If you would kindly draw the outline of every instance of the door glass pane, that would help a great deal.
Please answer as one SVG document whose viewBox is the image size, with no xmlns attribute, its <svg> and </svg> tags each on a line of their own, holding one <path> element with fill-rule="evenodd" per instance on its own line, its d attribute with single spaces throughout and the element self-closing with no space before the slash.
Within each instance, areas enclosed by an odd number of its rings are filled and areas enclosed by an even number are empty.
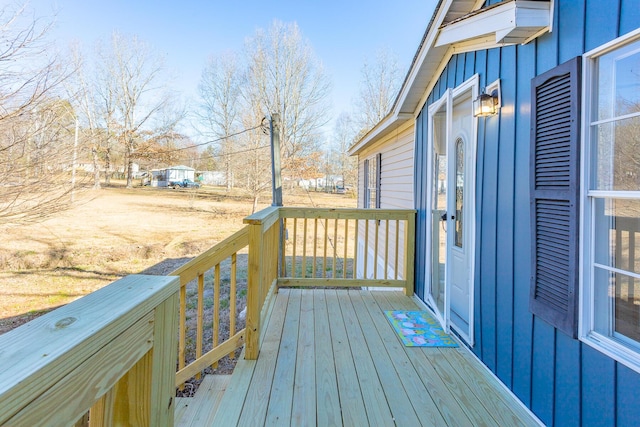
<svg viewBox="0 0 640 427">
<path fill-rule="evenodd" d="M 455 231 L 454 242 L 457 247 L 462 248 L 463 246 L 463 216 L 464 194 L 464 143 L 462 139 L 458 138 L 455 145 L 455 153 L 456 157 L 455 164 L 455 192 L 455 204 L 456 208 L 455 217 Z"/>
<path fill-rule="evenodd" d="M 432 171 L 432 234 L 431 281 L 431 295 L 440 313 L 444 313 L 444 294 L 447 232 L 446 225 L 447 179 L 446 126 L 446 116 L 444 108 L 433 116 L 432 127 L 433 134 Z"/>
</svg>

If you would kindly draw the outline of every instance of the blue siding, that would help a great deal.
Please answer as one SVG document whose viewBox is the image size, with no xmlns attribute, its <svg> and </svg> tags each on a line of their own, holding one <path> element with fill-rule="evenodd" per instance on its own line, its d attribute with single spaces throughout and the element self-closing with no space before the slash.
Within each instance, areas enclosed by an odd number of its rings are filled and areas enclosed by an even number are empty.
<svg viewBox="0 0 640 427">
<path fill-rule="evenodd" d="M 618 31 L 619 27 L 619 1 L 586 0 L 586 23 L 587 31 L 585 31 L 585 51 L 591 50 L 613 39 L 619 35 Z M 636 8 L 640 7 L 636 1 Z"/>
<path fill-rule="evenodd" d="M 516 46 L 501 49 L 501 91 L 504 101 L 502 107 L 503 113 L 499 117 L 498 162 L 501 166 L 498 170 L 498 192 L 497 230 L 498 235 L 496 251 L 498 262 L 496 266 L 497 318 L 497 375 L 507 386 L 512 387 L 513 349 L 514 273 L 513 268 L 514 246 L 514 214 L 515 143 L 515 109 L 516 77 L 510 71 L 516 68 Z"/>
<path fill-rule="evenodd" d="M 498 195 L 495 189 L 497 189 L 499 121 L 499 115 L 482 120 L 485 124 L 484 141 L 484 174 L 477 177 L 483 188 L 483 198 L 480 207 L 480 220 L 478 224 L 483 231 L 483 236 L 479 244 L 481 272 L 481 296 L 483 336 L 482 347 L 482 360 L 492 371 L 496 371 L 497 338 L 496 333 L 497 308 L 496 281 L 496 258 L 497 228 L 497 209 Z M 491 49 L 487 55 L 486 85 L 499 77 L 500 63 L 500 49 Z"/>
<path fill-rule="evenodd" d="M 640 375 L 636 374 L 628 368 L 619 364 L 617 366 L 617 392 L 616 403 L 617 423 L 621 426 L 630 426 L 640 424 L 640 406 L 638 403 L 638 394 L 640 391 Z"/>
<path fill-rule="evenodd" d="M 556 356 L 555 379 L 555 400 L 554 405 L 555 409 L 554 424 L 560 426 L 579 426 L 581 422 L 581 402 L 580 395 L 581 385 L 580 364 L 575 362 L 581 360 L 581 346 L 579 341 L 573 339 L 562 333 L 556 333 Z"/>
<path fill-rule="evenodd" d="M 640 5 L 638 0 L 621 0 L 619 30 L 620 35 L 623 35 L 637 28 L 640 21 Z"/>
<path fill-rule="evenodd" d="M 478 72 L 481 88 L 500 77 L 503 107 L 499 116 L 478 120 L 476 172 L 476 242 L 474 312 L 475 353 L 545 424 L 561 426 L 638 425 L 640 418 L 640 375 L 590 347 L 556 330 L 543 321 L 533 317 L 529 310 L 529 289 L 531 270 L 531 243 L 529 195 L 530 115 L 531 78 L 640 26 L 640 0 L 555 0 L 554 31 L 524 46 L 508 47 L 454 55 L 436 83 L 417 119 L 415 200 L 418 211 L 416 259 L 426 261 L 426 243 L 422 237 L 428 231 L 427 181 L 426 170 L 428 125 L 426 109 L 449 88 L 453 88 Z M 416 272 L 417 295 L 424 299 L 428 281 L 421 261 Z M 489 0 L 488 5 L 499 0 Z"/>
<path fill-rule="evenodd" d="M 611 426 L 615 425 L 615 419 L 616 395 L 615 391 L 616 381 L 616 363 L 610 358 L 586 345 L 583 345 L 582 358 L 582 380 L 583 384 L 582 405 L 582 420 L 584 425 L 593 426 Z M 639 400 L 636 396 L 636 406 Z"/>
<path fill-rule="evenodd" d="M 555 329 L 550 326 L 542 320 L 534 318 L 534 330 L 532 348 L 532 398 L 531 407 L 534 413 L 547 425 L 552 425 L 554 417 L 554 400 L 555 384 L 554 380 L 555 368 Z"/>
<path fill-rule="evenodd" d="M 516 84 L 517 88 L 516 97 L 516 137 L 515 141 L 516 153 L 515 161 L 514 234 L 519 240 L 514 246 L 514 309 L 513 378 L 513 392 L 529 407 L 531 403 L 531 369 L 532 359 L 531 346 L 533 330 L 533 317 L 528 309 L 529 299 L 529 279 L 531 272 L 531 248 L 527 237 L 531 232 L 530 228 L 529 187 L 529 174 L 521 171 L 528 171 L 530 152 L 529 144 L 530 136 L 530 81 L 534 76 L 534 43 L 517 47 L 517 60 L 516 69 L 520 70 Z"/>
</svg>

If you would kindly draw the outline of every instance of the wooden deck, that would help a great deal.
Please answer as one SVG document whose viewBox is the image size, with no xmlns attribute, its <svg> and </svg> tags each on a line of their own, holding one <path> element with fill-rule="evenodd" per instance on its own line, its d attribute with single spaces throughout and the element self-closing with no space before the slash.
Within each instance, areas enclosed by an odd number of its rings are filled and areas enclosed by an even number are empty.
<svg viewBox="0 0 640 427">
<path fill-rule="evenodd" d="M 240 360 L 219 404 L 195 399 L 191 405 L 205 405 L 216 413 L 203 414 L 200 407 L 198 419 L 213 419 L 213 425 L 226 426 L 288 425 L 351 426 L 400 426 L 441 425 L 462 426 L 493 425 L 497 426 L 540 425 L 468 351 L 462 348 L 407 348 L 402 345 L 383 314 L 384 310 L 420 310 L 412 300 L 398 292 L 373 292 L 354 290 L 293 290 L 281 289 L 276 299 L 263 340 L 258 361 Z M 181 419 L 177 416 L 176 425 L 189 425 L 193 417 Z"/>
</svg>

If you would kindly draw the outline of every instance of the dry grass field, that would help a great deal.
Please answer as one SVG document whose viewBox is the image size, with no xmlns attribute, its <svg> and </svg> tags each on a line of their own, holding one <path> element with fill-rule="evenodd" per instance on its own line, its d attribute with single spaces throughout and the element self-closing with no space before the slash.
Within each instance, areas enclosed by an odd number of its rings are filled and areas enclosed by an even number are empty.
<svg viewBox="0 0 640 427">
<path fill-rule="evenodd" d="M 234 194 L 226 195 L 223 190 L 210 188 L 175 190 L 144 187 L 126 189 L 117 182 L 115 186 L 97 191 L 87 191 L 79 198 L 73 209 L 58 214 L 38 224 L 0 228 L 2 235 L 0 242 L 0 333 L 5 332 L 43 313 L 80 297 L 110 283 L 120 277 L 133 273 L 166 274 L 242 227 L 242 219 L 251 212 L 251 199 Z M 284 204 L 288 206 L 355 207 L 355 199 L 346 195 L 336 195 L 321 193 L 293 193 L 285 191 Z M 260 209 L 270 204 L 269 195 L 265 195 Z"/>
</svg>

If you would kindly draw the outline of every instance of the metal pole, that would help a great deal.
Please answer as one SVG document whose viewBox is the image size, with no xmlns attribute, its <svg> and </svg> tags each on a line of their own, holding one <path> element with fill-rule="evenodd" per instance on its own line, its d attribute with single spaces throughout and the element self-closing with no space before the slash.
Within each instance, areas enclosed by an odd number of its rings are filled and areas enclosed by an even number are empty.
<svg viewBox="0 0 640 427">
<path fill-rule="evenodd" d="M 281 164 L 280 139 L 280 119 L 279 114 L 275 113 L 270 118 L 271 151 L 272 165 L 272 198 L 273 196 L 272 206 L 283 206 L 282 193 Z"/>
</svg>

